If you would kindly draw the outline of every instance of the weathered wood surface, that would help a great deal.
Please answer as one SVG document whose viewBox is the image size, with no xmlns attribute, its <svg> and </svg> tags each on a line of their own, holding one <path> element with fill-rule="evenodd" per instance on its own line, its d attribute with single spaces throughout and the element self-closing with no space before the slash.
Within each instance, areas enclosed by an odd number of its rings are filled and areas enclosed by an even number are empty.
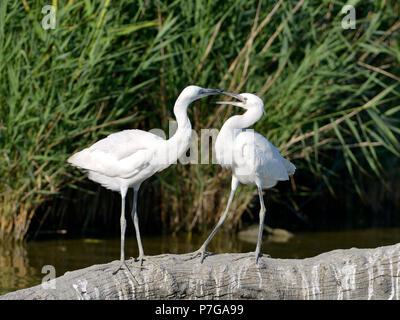
<svg viewBox="0 0 400 320">
<path fill-rule="evenodd" d="M 203 264 L 199 264 L 199 258 L 191 259 L 189 254 L 176 255 L 172 254 L 153 259 L 160 267 L 144 262 L 145 269 L 140 271 L 135 268 L 131 268 L 138 284 L 131 280 L 126 271 L 120 271 L 115 275 L 111 274 L 118 264 L 118 261 L 69 272 L 56 279 L 56 289 L 44 289 L 41 285 L 0 296 L 0 299 L 395 299 L 400 300 L 400 244 L 372 249 L 358 249 L 336 250 L 306 259 L 275 259 L 264 256 L 259 261 L 259 265 L 255 266 L 254 259 L 247 254 L 219 254 L 207 256 Z M 134 262 L 129 260 L 128 264 L 132 266 Z"/>
</svg>

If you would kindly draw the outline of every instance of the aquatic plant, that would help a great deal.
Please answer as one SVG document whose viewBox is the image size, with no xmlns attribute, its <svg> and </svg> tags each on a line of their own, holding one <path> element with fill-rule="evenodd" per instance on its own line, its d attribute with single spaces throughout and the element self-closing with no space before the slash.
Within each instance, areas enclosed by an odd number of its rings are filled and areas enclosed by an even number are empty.
<svg viewBox="0 0 400 320">
<path fill-rule="evenodd" d="M 305 0 L 268 2 L 258 1 L 176 1 L 169 3 L 162 1 L 53 1 L 56 11 L 56 28 L 45 30 L 41 27 L 42 3 L 38 0 L 29 2 L 1 1 L 0 8 L 0 139 L 0 238 L 23 239 L 37 208 L 57 195 L 79 188 L 85 193 L 86 182 L 80 172 L 68 167 L 65 162 L 69 155 L 114 131 L 126 128 L 161 128 L 167 131 L 167 121 L 176 97 L 187 84 L 195 83 L 204 87 L 217 87 L 236 92 L 254 92 L 264 99 L 267 115 L 254 126 L 296 164 L 300 172 L 306 172 L 319 179 L 335 194 L 337 174 L 343 171 L 352 178 L 354 191 L 362 195 L 357 180 L 358 172 L 375 177 L 384 186 L 385 158 L 399 156 L 398 126 L 400 69 L 399 23 L 399 3 L 394 1 L 353 1 L 357 17 L 355 29 L 342 29 L 342 2 Z M 152 184 L 161 210 L 161 223 L 171 231 L 188 230 L 214 225 L 225 206 L 229 190 L 229 175 L 217 165 L 183 165 L 179 163 L 159 175 Z M 231 108 L 210 106 L 205 100 L 196 103 L 190 114 L 194 128 L 199 134 L 201 128 L 220 128 L 224 120 L 237 111 Z M 236 227 L 257 191 L 249 188 L 240 193 L 233 204 L 231 218 L 225 226 Z M 296 211 L 294 196 L 309 195 L 312 190 L 297 184 L 296 177 L 291 182 L 292 192 L 282 195 Z"/>
</svg>

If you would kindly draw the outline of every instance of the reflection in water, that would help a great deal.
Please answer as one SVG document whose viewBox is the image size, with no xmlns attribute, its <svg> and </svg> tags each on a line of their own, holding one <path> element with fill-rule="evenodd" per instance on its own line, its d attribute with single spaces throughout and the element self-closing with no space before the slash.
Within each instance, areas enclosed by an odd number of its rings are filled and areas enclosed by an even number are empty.
<svg viewBox="0 0 400 320">
<path fill-rule="evenodd" d="M 0 246 L 0 294 L 40 284 L 42 279 L 46 274 L 41 274 L 42 266 L 47 265 L 55 266 L 56 276 L 62 276 L 65 272 L 90 266 L 94 264 L 101 264 L 119 259 L 120 251 L 120 241 L 118 237 L 114 239 L 79 239 L 38 241 L 30 242 L 24 245 Z M 286 243 L 270 241 L 266 236 L 263 243 L 263 252 L 267 253 L 274 258 L 303 258 L 315 256 L 321 253 L 337 249 L 345 249 L 353 247 L 368 248 L 394 244 L 400 242 L 400 229 L 378 229 L 376 230 L 359 230 L 332 232 L 298 233 Z M 145 237 L 142 239 L 146 255 L 153 255 L 164 253 L 183 253 L 192 252 L 198 249 L 205 239 L 208 233 L 202 236 L 183 234 L 176 236 Z M 251 236 L 245 241 L 227 233 L 219 232 L 206 250 L 216 253 L 248 252 L 256 250 L 254 240 Z M 127 239 L 126 244 L 126 257 L 138 256 L 136 240 L 134 236 Z"/>
<path fill-rule="evenodd" d="M 33 266 L 31 264 L 28 257 L 27 251 L 25 246 L 17 245 L 0 245 L 0 294 L 2 294 L 12 290 L 28 287 L 32 285 L 32 279 L 37 279 L 37 269 Z"/>
</svg>

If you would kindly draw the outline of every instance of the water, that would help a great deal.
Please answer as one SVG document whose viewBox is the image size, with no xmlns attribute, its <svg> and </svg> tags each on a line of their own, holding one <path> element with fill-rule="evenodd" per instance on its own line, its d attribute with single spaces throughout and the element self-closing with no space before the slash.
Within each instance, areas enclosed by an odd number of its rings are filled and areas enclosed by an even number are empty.
<svg viewBox="0 0 400 320">
<path fill-rule="evenodd" d="M 120 243 L 118 238 L 114 239 L 78 239 L 38 241 L 30 242 L 22 246 L 0 246 L 0 295 L 5 293 L 40 284 L 43 278 L 48 271 L 42 274 L 42 268 L 46 265 L 55 266 L 56 276 L 61 276 L 66 272 L 96 264 L 100 264 L 119 259 L 120 251 Z M 353 247 L 364 248 L 372 248 L 386 245 L 390 245 L 400 242 L 400 228 L 387 229 L 355 230 L 350 231 L 328 232 L 298 233 L 286 243 L 272 241 L 266 238 L 263 244 L 263 252 L 270 254 L 274 258 L 305 258 L 336 249 L 345 249 Z M 177 236 L 153 237 L 143 237 L 144 252 L 149 255 L 164 253 L 183 253 L 192 252 L 198 249 L 204 240 L 205 236 L 192 236 L 185 234 Z M 244 241 L 236 236 L 232 236 L 226 233 L 220 232 L 209 245 L 208 250 L 216 253 L 231 252 L 249 252 L 255 250 L 255 244 L 251 237 L 246 238 L 251 242 Z M 138 256 L 136 238 L 131 237 L 126 240 L 126 257 Z"/>
</svg>

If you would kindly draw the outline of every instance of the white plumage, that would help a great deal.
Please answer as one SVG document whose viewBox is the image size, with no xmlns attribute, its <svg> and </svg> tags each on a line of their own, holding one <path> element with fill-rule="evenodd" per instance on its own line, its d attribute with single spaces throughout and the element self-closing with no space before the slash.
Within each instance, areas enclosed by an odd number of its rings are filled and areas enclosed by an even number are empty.
<svg viewBox="0 0 400 320">
<path fill-rule="evenodd" d="M 291 162 L 282 157 L 276 147 L 260 134 L 251 129 L 246 129 L 260 119 L 264 112 L 264 105 L 262 100 L 255 95 L 247 93 L 240 94 L 243 102 L 217 102 L 220 104 L 231 104 L 248 110 L 242 115 L 236 115 L 230 118 L 225 122 L 218 135 L 215 146 L 216 156 L 218 163 L 223 167 L 232 169 L 232 182 L 231 191 L 226 210 L 213 231 L 201 247 L 196 253 L 200 253 L 203 261 L 206 247 L 222 224 L 226 220 L 233 197 L 239 183 L 246 184 L 252 184 L 257 186 L 259 193 L 261 209 L 260 212 L 260 220 L 258 240 L 255 255 L 257 263 L 260 254 L 263 226 L 265 214 L 265 207 L 263 199 L 262 189 L 270 188 L 276 185 L 278 181 L 284 181 L 289 180 L 289 176 L 294 174 L 296 168 Z"/>
<path fill-rule="evenodd" d="M 162 170 L 168 166 L 168 162 L 162 163 L 161 158 L 158 151 L 164 147 L 166 141 L 160 137 L 149 132 L 138 130 L 125 130 L 120 132 L 114 133 L 95 143 L 91 146 L 75 154 L 68 159 L 68 162 L 77 167 L 87 170 L 90 179 L 113 191 L 120 191 L 121 187 L 127 188 L 139 184 L 157 172 Z"/>
<path fill-rule="evenodd" d="M 289 180 L 289 175 L 294 174 L 295 168 L 293 164 L 281 156 L 281 155 L 274 145 L 270 143 L 267 139 L 257 132 L 250 130 L 244 130 L 236 135 L 233 141 L 234 150 L 233 155 L 233 163 L 231 167 L 234 174 L 242 184 L 254 184 L 259 179 L 263 188 L 269 188 L 275 186 L 278 181 L 282 181 Z M 219 146 L 217 137 L 216 146 Z"/>
</svg>

